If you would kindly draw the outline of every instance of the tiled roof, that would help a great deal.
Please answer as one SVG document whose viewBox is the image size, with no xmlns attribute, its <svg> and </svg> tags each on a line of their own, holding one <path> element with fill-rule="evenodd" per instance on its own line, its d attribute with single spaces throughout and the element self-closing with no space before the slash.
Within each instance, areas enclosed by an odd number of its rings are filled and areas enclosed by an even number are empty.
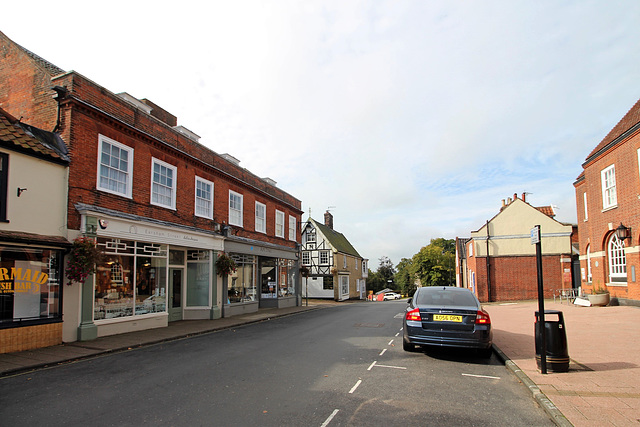
<svg viewBox="0 0 640 427">
<path fill-rule="evenodd" d="M 640 98 L 631 109 L 627 113 L 588 156 L 586 161 L 588 161 L 607 146 L 610 143 L 632 127 L 640 122 Z"/>
<path fill-rule="evenodd" d="M 356 250 L 342 233 L 340 233 L 327 226 L 316 221 L 312 217 L 308 220 L 311 221 L 315 227 L 319 229 L 322 233 L 329 241 L 332 246 L 339 252 L 354 256 L 360 258 L 362 258 Z"/>
<path fill-rule="evenodd" d="M 550 217 L 550 218 L 554 218 L 556 214 L 552 206 L 542 206 L 540 207 L 535 207 L 537 210 L 546 215 Z"/>
<path fill-rule="evenodd" d="M 44 68 L 53 76 L 59 75 L 60 74 L 64 74 L 66 71 L 62 69 L 51 63 L 25 48 L 17 44 L 15 44 L 37 63 Z"/>
<path fill-rule="evenodd" d="M 19 151 L 32 153 L 37 156 L 61 163 L 68 163 L 69 159 L 66 146 L 58 134 L 46 131 L 21 123 L 7 112 L 0 108 L 0 144 L 6 147 L 15 149 Z"/>
</svg>

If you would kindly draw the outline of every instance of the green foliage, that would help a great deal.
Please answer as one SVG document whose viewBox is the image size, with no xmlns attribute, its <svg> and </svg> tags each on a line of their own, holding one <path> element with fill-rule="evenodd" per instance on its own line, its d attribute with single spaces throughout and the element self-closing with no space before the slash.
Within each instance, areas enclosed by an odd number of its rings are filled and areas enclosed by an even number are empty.
<svg viewBox="0 0 640 427">
<path fill-rule="evenodd" d="M 430 244 L 422 248 L 412 259 L 411 273 L 419 280 L 422 286 L 444 286 L 453 285 L 455 281 L 455 240 L 451 239 L 438 238 L 432 239 Z"/>
<path fill-rule="evenodd" d="M 374 293 L 387 288 L 393 289 L 397 286 L 394 285 L 394 279 L 395 269 L 391 261 L 388 257 L 384 256 L 379 259 L 380 263 L 376 272 L 369 271 L 367 282 L 367 290 L 372 290 Z"/>
<path fill-rule="evenodd" d="M 69 286 L 74 282 L 83 283 L 87 276 L 95 272 L 96 265 L 102 258 L 102 251 L 96 245 L 95 241 L 91 238 L 82 236 L 74 239 L 69 255 L 67 266 L 64 273 L 69 280 Z"/>
<path fill-rule="evenodd" d="M 395 280 L 396 286 L 401 293 L 405 295 L 411 295 L 415 292 L 416 286 L 416 282 L 414 274 L 412 272 L 413 260 L 411 259 L 403 258 L 397 266 L 397 271 L 395 275 Z"/>
</svg>

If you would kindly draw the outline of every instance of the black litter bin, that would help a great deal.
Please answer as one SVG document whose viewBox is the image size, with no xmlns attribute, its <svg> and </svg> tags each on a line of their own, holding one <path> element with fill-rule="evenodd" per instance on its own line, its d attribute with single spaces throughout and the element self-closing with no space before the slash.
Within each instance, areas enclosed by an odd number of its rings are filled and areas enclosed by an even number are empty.
<svg viewBox="0 0 640 427">
<path fill-rule="evenodd" d="M 547 370 L 554 372 L 567 372 L 569 369 L 569 358 L 564 320 L 562 311 L 554 310 L 545 310 L 546 354 L 546 362 Z M 541 362 L 542 332 L 540 326 L 540 314 L 537 310 L 535 313 L 535 340 L 536 360 L 538 369 L 541 369 Z"/>
</svg>

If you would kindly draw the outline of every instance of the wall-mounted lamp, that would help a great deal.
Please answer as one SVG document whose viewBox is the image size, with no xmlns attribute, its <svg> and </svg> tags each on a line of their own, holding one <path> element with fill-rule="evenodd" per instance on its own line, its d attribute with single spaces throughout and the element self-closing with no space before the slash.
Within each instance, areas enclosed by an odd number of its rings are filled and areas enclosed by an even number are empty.
<svg viewBox="0 0 640 427">
<path fill-rule="evenodd" d="M 17 197 L 20 197 L 23 192 L 28 190 L 26 189 L 28 188 L 22 188 L 18 187 L 17 190 Z"/>
<path fill-rule="evenodd" d="M 620 224 L 616 229 L 615 231 L 617 238 L 624 242 L 624 240 L 628 238 L 631 239 L 631 228 L 629 227 L 625 227 L 621 222 Z"/>
</svg>

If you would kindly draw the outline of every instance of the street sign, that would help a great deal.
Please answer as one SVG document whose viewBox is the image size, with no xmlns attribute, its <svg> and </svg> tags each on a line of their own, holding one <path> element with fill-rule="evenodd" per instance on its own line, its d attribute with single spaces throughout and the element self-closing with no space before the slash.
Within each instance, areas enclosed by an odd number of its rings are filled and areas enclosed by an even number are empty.
<svg viewBox="0 0 640 427">
<path fill-rule="evenodd" d="M 540 227 L 541 226 L 537 225 L 533 227 L 530 232 L 531 234 L 531 245 L 536 244 L 540 242 Z"/>
</svg>

